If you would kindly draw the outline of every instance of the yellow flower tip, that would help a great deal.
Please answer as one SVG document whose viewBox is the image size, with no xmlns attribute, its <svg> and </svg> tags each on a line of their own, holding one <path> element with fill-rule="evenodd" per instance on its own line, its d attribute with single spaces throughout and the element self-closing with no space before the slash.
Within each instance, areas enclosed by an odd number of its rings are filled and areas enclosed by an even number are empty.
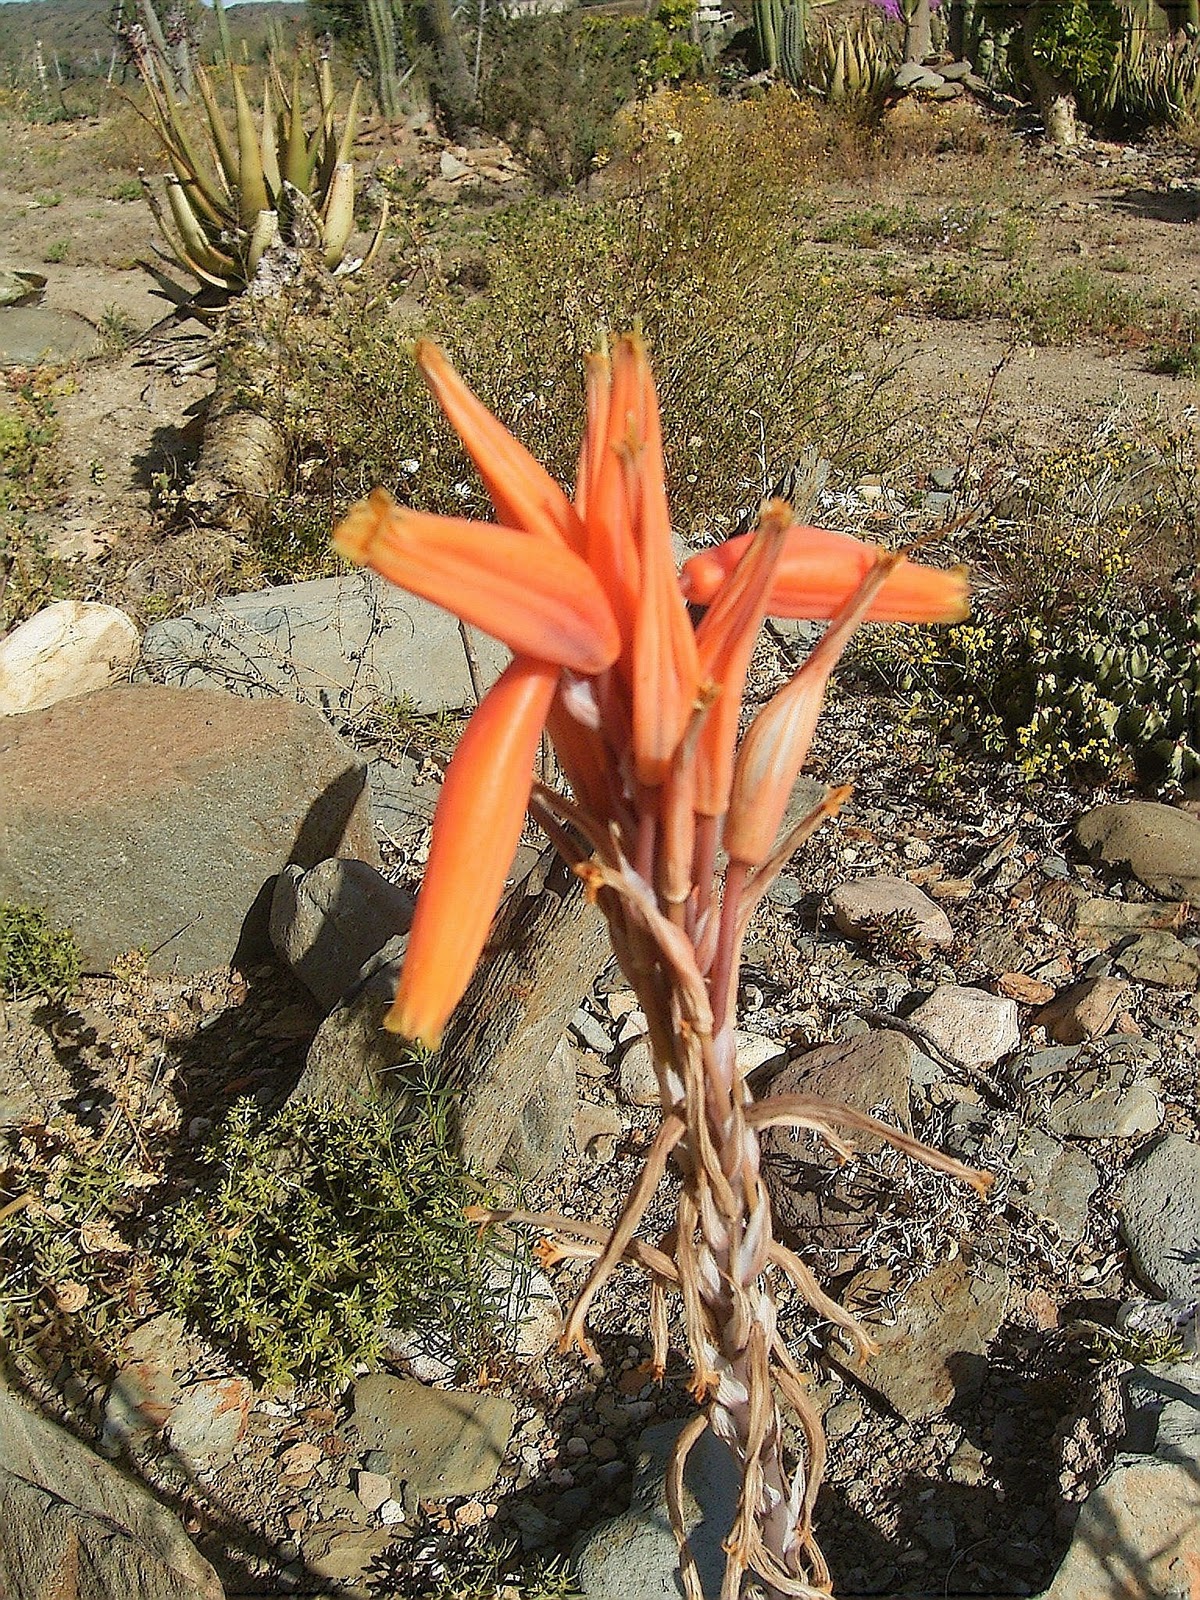
<svg viewBox="0 0 1200 1600">
<path fill-rule="evenodd" d="M 386 1031 L 398 1035 L 431 1052 L 440 1048 L 447 1017 L 435 1018 L 423 1017 L 413 1010 L 411 999 L 401 989 L 384 1019 L 383 1026 Z"/>
<path fill-rule="evenodd" d="M 335 528 L 332 539 L 335 549 L 345 558 L 359 565 L 369 565 L 371 552 L 379 536 L 382 523 L 395 507 L 395 502 L 385 490 L 375 489 L 368 498 L 355 503 L 340 524 Z"/>
</svg>

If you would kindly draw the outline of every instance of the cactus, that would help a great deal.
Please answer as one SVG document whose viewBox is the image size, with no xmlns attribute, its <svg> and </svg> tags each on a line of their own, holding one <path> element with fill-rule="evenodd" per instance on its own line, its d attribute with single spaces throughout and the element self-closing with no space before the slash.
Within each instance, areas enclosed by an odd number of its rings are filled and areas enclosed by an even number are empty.
<svg viewBox="0 0 1200 1600">
<path fill-rule="evenodd" d="M 305 129 L 301 106 L 299 55 L 295 56 L 289 90 L 272 60 L 264 89 L 261 123 L 257 124 L 238 69 L 231 69 L 236 128 L 231 137 L 209 76 L 199 68 L 195 79 L 204 108 L 203 151 L 198 148 L 183 114 L 170 91 L 144 76 L 150 99 L 148 118 L 164 147 L 171 169 L 165 176 L 166 209 L 145 173 L 141 174 L 145 191 L 175 260 L 203 283 L 232 293 L 246 286 L 266 252 L 278 238 L 296 244 L 302 237 L 314 240 L 328 269 L 342 275 L 359 269 L 375 257 L 388 216 L 385 197 L 373 241 L 363 261 L 349 261 L 344 253 L 353 227 L 355 187 L 351 154 L 357 123 L 360 83 L 354 85 L 341 134 L 337 133 L 334 89 L 328 59 L 315 67 L 319 118 L 312 132 Z"/>
<path fill-rule="evenodd" d="M 786 82 L 796 88 L 802 88 L 806 85 L 807 39 L 809 20 L 809 6 L 806 0 L 790 0 L 782 9 L 782 21 L 778 36 L 779 68 Z"/>
<path fill-rule="evenodd" d="M 939 660 L 937 691 L 924 696 L 923 715 L 950 730 L 975 734 L 992 751 L 1011 755 L 1029 779 L 1131 767 L 1151 788 L 1174 789 L 1200 776 L 1200 595 L 1185 587 L 1152 614 L 1139 616 L 1106 610 L 1044 622 L 1016 615 L 951 629 L 946 654 Z M 928 663 L 922 658 L 901 669 L 900 686 L 921 689 Z"/>
<path fill-rule="evenodd" d="M 779 37 L 782 30 L 782 0 L 753 0 L 752 22 L 759 62 L 761 68 L 772 72 L 778 69 L 780 61 L 779 50 Z"/>
</svg>

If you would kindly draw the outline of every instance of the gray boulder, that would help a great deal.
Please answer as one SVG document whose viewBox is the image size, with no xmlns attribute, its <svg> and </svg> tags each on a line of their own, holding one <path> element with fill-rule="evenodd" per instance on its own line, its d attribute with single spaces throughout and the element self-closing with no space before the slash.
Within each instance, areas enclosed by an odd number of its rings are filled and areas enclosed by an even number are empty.
<svg viewBox="0 0 1200 1600">
<path fill-rule="evenodd" d="M 1182 810 L 1156 802 L 1136 801 L 1101 805 L 1086 813 L 1078 822 L 1076 832 L 1080 843 L 1096 858 L 1109 865 L 1128 868 L 1149 890 L 1162 898 L 1195 901 L 1200 895 L 1200 821 Z"/>
<path fill-rule="evenodd" d="M 678 1547 L 666 1507 L 665 1474 L 670 1452 L 684 1424 L 680 1420 L 649 1427 L 641 1434 L 630 1510 L 590 1531 L 575 1553 L 577 1580 L 586 1600 L 646 1600 L 685 1594 L 678 1572 Z M 707 1429 L 689 1454 L 685 1474 L 684 1523 L 692 1555 L 696 1561 L 705 1595 L 719 1595 L 725 1570 L 723 1543 L 733 1525 L 741 1478 L 734 1459 L 723 1442 Z"/>
<path fill-rule="evenodd" d="M 223 1590 L 215 1573 L 187 1539 L 177 1519 L 144 1490 L 51 1421 L 26 1409 L 9 1391 L 0 1391 L 0 1589 L 5 1600 L 46 1600 L 53 1595 L 76 1600 L 222 1600 Z"/>
<path fill-rule="evenodd" d="M 381 702 L 407 700 L 414 710 L 432 712 L 470 704 L 473 690 L 457 620 L 447 612 L 407 594 L 367 571 L 226 597 L 205 608 L 151 625 L 143 640 L 140 675 L 173 686 L 219 688 L 245 697 L 278 696 L 301 699 L 350 716 Z M 494 681 L 508 659 L 508 652 L 492 639 L 471 634 L 484 687 Z"/>
<path fill-rule="evenodd" d="M 277 954 L 292 969 L 328 1013 L 358 985 L 362 969 L 390 939 L 409 932 L 415 901 L 411 892 L 391 883 L 366 862 L 343 858 L 331 858 L 308 870 L 291 864 L 278 875 L 271 904 L 270 937 Z"/>
<path fill-rule="evenodd" d="M 1200 1145 L 1182 1135 L 1170 1132 L 1139 1151 L 1130 1164 L 1117 1198 L 1121 1229 L 1129 1247 L 1135 1271 L 1151 1290 L 1166 1297 L 1200 1299 Z"/>
<path fill-rule="evenodd" d="M 428 1388 L 417 1382 L 372 1373 L 355 1383 L 353 1398 L 353 1442 L 388 1456 L 388 1477 L 403 1482 L 412 1499 L 443 1498 L 485 1492 L 494 1483 L 512 1435 L 516 1412 L 512 1402 L 497 1395 Z"/>
<path fill-rule="evenodd" d="M 317 711 L 279 698 L 250 705 L 230 695 L 141 684 L 115 687 L 0 722 L 0 900 L 36 906 L 76 934 L 85 966 L 105 969 L 122 951 L 144 947 L 151 971 L 185 974 L 223 966 L 268 952 L 268 913 L 275 877 L 290 862 L 306 868 L 340 853 L 377 861 L 362 761 L 338 741 Z"/>
</svg>

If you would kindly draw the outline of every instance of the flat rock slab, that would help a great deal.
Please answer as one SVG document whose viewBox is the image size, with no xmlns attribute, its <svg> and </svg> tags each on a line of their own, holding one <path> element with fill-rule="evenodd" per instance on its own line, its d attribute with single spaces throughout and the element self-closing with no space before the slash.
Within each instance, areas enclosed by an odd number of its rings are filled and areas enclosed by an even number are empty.
<svg viewBox="0 0 1200 1600">
<path fill-rule="evenodd" d="M 223 1589 L 214 1571 L 188 1540 L 175 1516 L 155 1501 L 144 1489 L 46 1418 L 27 1410 L 8 1391 L 0 1391 L 0 1592 L 6 1600 L 45 1600 L 54 1595 L 80 1600 L 223 1600 Z"/>
<path fill-rule="evenodd" d="M 840 1252 L 855 1251 L 872 1229 L 879 1192 L 871 1174 L 856 1158 L 841 1166 L 821 1140 L 801 1130 L 777 1126 L 762 1134 L 763 1170 L 775 1218 L 782 1233 L 803 1244 Z M 911 1133 L 910 1096 L 913 1066 L 919 1052 L 905 1036 L 885 1029 L 845 1042 L 819 1046 L 795 1060 L 774 1078 L 764 1104 L 781 1095 L 806 1094 L 849 1104 L 860 1111 L 871 1112 Z M 836 1129 L 852 1138 L 856 1152 L 867 1154 L 880 1148 L 880 1137 L 847 1129 Z"/>
<path fill-rule="evenodd" d="M 1038 1011 L 1032 1019 L 1034 1024 L 1044 1027 L 1049 1037 L 1060 1044 L 1070 1045 L 1105 1036 L 1114 1025 L 1129 992 L 1129 984 L 1120 978 L 1097 977 L 1076 983 Z"/>
<path fill-rule="evenodd" d="M 0 367 L 36 367 L 42 365 L 65 365 L 76 360 L 86 359 L 97 352 L 99 341 L 95 326 L 76 314 L 33 305 L 11 306 L 0 307 Z"/>
<path fill-rule="evenodd" d="M 1138 1152 L 1128 1169 L 1117 1199 L 1121 1230 L 1129 1246 L 1136 1274 L 1155 1292 L 1166 1297 L 1200 1300 L 1200 1145 L 1177 1133 L 1169 1133 Z"/>
<path fill-rule="evenodd" d="M 406 1484 L 409 1497 L 441 1499 L 484 1492 L 493 1485 L 513 1431 L 516 1413 L 512 1402 L 495 1395 L 427 1388 L 420 1383 L 373 1374 L 359 1380 L 354 1389 L 353 1426 L 367 1448 L 381 1450 L 390 1460 L 389 1478 Z"/>
<path fill-rule="evenodd" d="M 106 969 L 121 952 L 144 947 L 151 971 L 182 974 L 211 969 L 268 952 L 267 915 L 276 874 L 291 861 L 307 868 L 339 852 L 378 861 L 365 790 L 365 768 L 313 709 L 280 699 L 249 704 L 230 695 L 141 684 L 119 686 L 0 721 L 0 899 L 42 908 L 54 923 L 74 929 L 86 967 Z"/>
<path fill-rule="evenodd" d="M 249 698 L 286 695 L 350 716 L 381 703 L 406 701 L 414 712 L 436 712 L 473 703 L 471 680 L 458 623 L 449 613 L 407 594 L 370 573 L 362 572 L 241 594 L 151 626 L 144 637 L 139 675 L 174 686 L 217 688 Z M 483 688 L 491 684 L 510 657 L 494 640 L 472 633 Z"/>
<path fill-rule="evenodd" d="M 1133 1596 L 1156 1600 L 1187 1600 L 1196 1593 L 1195 1576 L 1200 1570 L 1200 1440 L 1193 1440 L 1190 1450 L 1178 1452 L 1174 1459 L 1123 1455 L 1088 1496 L 1080 1512 L 1068 1552 L 1042 1600 L 1129 1600 Z"/>
<path fill-rule="evenodd" d="M 585 1600 L 659 1600 L 684 1594 L 678 1572 L 678 1548 L 666 1506 L 665 1477 L 669 1456 L 684 1423 L 675 1420 L 646 1429 L 640 1437 L 630 1510 L 590 1531 L 574 1554 L 578 1580 Z M 720 1593 L 726 1563 L 723 1542 L 732 1528 L 740 1484 L 740 1473 L 727 1446 L 707 1429 L 691 1450 L 684 1473 L 683 1522 L 706 1596 Z"/>
<path fill-rule="evenodd" d="M 1200 897 L 1200 821 L 1178 808 L 1154 802 L 1136 801 L 1101 805 L 1086 813 L 1078 822 L 1076 832 L 1080 843 L 1096 858 L 1111 866 L 1128 868 L 1151 891 L 1162 898 L 1195 901 Z"/>
<path fill-rule="evenodd" d="M 957 1398 L 964 1399 L 976 1390 L 983 1376 L 984 1354 L 1004 1318 L 1009 1286 L 1004 1271 L 994 1264 L 981 1263 L 972 1268 L 961 1256 L 936 1268 L 904 1293 L 891 1327 L 868 1321 L 865 1325 L 880 1348 L 856 1374 L 880 1394 L 907 1420 L 914 1421 L 943 1412 Z M 845 1296 L 846 1308 L 859 1317 L 892 1285 L 887 1269 L 874 1269 L 852 1279 Z"/>
<path fill-rule="evenodd" d="M 1200 954 L 1171 932 L 1159 930 L 1142 932 L 1120 949 L 1115 958 L 1116 965 L 1130 977 L 1157 987 L 1173 989 L 1194 989 L 1200 986 Z"/>
</svg>

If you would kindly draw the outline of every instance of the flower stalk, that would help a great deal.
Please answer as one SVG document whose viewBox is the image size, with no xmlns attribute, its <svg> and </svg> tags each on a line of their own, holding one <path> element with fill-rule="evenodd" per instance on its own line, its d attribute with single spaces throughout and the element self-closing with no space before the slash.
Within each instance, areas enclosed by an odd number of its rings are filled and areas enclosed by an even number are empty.
<svg viewBox="0 0 1200 1600">
<path fill-rule="evenodd" d="M 836 789 L 782 839 L 778 835 L 834 665 L 864 617 L 930 622 L 960 619 L 966 611 L 965 575 L 915 564 L 846 535 L 796 526 L 782 502 L 764 505 L 756 532 L 674 568 L 656 395 L 640 339 L 626 336 L 587 366 L 587 424 L 573 503 L 473 396 L 440 352 L 422 343 L 415 352 L 423 373 L 482 474 L 502 528 L 402 512 L 377 494 L 351 512 L 335 536 L 340 550 L 492 631 L 521 654 L 481 703 L 446 774 L 426 877 L 389 1026 L 434 1046 L 482 951 L 527 804 L 606 917 L 617 957 L 646 1014 L 663 1120 L 616 1225 L 608 1232 L 578 1219 L 522 1212 L 474 1212 L 479 1221 L 522 1220 L 546 1232 L 539 1258 L 593 1263 L 562 1330 L 561 1348 L 596 1358 L 587 1330 L 590 1306 L 619 1265 L 632 1265 L 649 1275 L 652 1370 L 661 1379 L 667 1363 L 670 1299 L 678 1300 L 699 1411 L 679 1437 L 668 1471 L 668 1498 L 688 1600 L 705 1600 L 683 1527 L 682 1486 L 687 1453 L 710 1427 L 739 1460 L 743 1481 L 719 1600 L 735 1600 L 750 1573 L 773 1595 L 805 1600 L 833 1592 L 812 1523 L 825 1446 L 804 1376 L 778 1333 L 775 1291 L 780 1280 L 869 1353 L 871 1340 L 821 1289 L 803 1261 L 774 1238 L 759 1144 L 762 1129 L 782 1123 L 814 1130 L 843 1159 L 851 1152 L 844 1134 L 867 1131 L 982 1190 L 988 1179 L 849 1107 L 796 1095 L 757 1106 L 737 1064 L 734 1037 L 739 954 L 751 914 L 793 853 L 850 793 Z M 755 716 L 739 743 L 746 673 L 764 616 L 828 618 L 830 627 L 803 667 Z M 641 1222 L 671 1166 L 680 1180 L 674 1223 L 664 1238 L 644 1239 Z M 533 782 L 534 749 L 544 724 L 571 793 Z M 525 539 L 520 586 L 498 582 L 512 540 Z M 794 1412 L 805 1447 L 796 1461 L 785 1450 L 781 1404 Z M 694 627 L 688 603 L 708 608 Z"/>
</svg>

